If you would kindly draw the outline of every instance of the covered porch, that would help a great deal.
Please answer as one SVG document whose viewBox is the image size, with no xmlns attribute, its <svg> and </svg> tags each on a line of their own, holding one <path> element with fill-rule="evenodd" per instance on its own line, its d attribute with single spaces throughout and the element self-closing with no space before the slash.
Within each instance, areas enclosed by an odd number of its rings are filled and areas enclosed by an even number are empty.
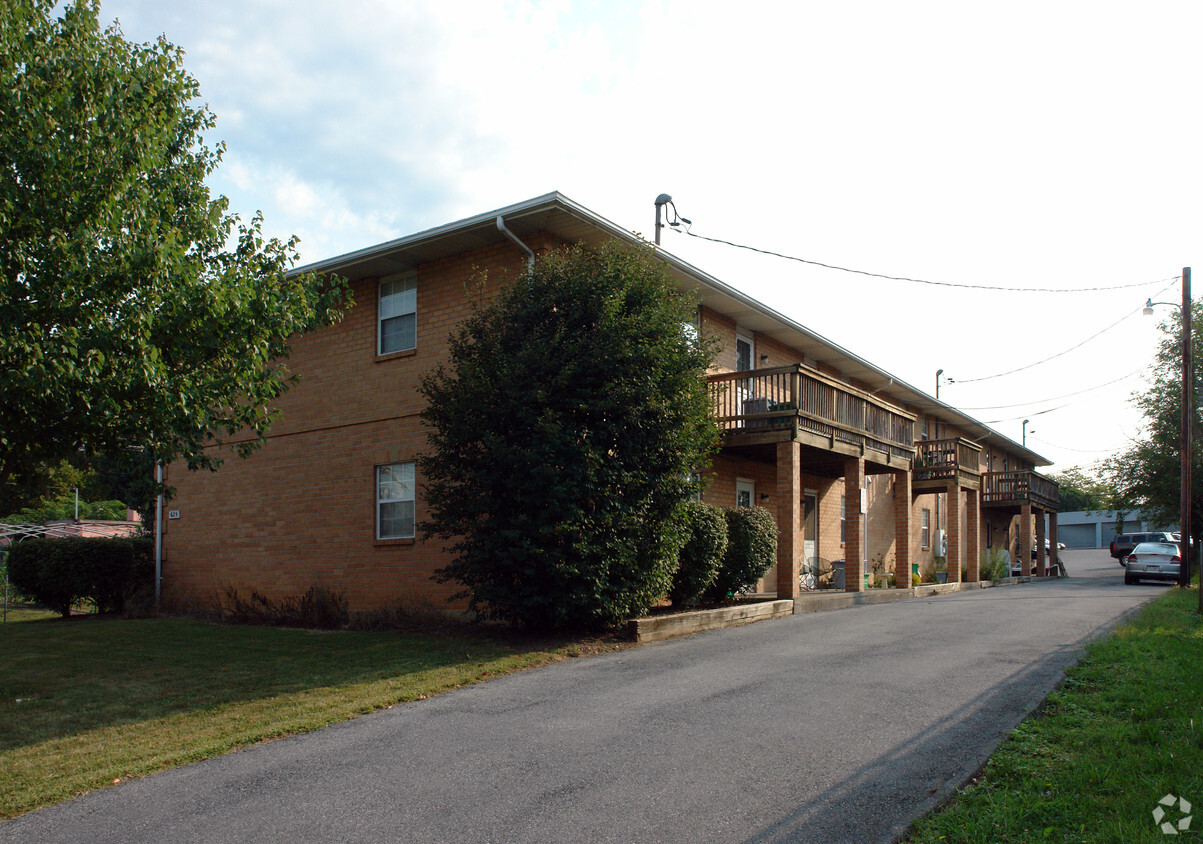
<svg viewBox="0 0 1203 844">
<path fill-rule="evenodd" d="M 915 452 L 913 414 L 876 396 L 846 384 L 802 363 L 787 366 L 712 375 L 707 379 L 715 415 L 724 432 L 723 454 L 774 465 L 775 471 L 775 511 L 779 534 L 775 592 L 779 598 L 797 598 L 805 544 L 803 475 L 843 482 L 845 509 L 844 553 L 845 590 L 858 591 L 864 588 L 865 477 L 888 474 L 909 503 L 911 495 L 911 467 Z M 910 507 L 896 508 L 894 521 L 896 585 L 910 585 Z"/>
<path fill-rule="evenodd" d="M 1048 575 L 1048 554 L 1051 550 L 1054 561 L 1058 542 L 1057 514 L 1060 506 L 1058 484 L 1053 480 L 1033 471 L 986 472 L 983 478 L 982 503 L 984 508 L 1012 516 L 1019 516 L 1019 536 L 1017 554 L 1025 572 L 1032 566 L 1036 576 L 1042 577 Z M 1033 536 L 1033 521 L 1035 525 L 1035 536 Z M 1035 560 L 1031 559 L 1033 549 Z M 1047 534 L 1045 527 L 1047 517 Z"/>
</svg>

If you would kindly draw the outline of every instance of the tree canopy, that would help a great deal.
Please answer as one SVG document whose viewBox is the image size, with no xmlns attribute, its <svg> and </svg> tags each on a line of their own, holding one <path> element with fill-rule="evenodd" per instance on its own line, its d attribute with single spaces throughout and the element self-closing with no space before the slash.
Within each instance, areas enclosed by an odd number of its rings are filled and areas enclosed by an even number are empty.
<svg viewBox="0 0 1203 844">
<path fill-rule="evenodd" d="M 1182 379 L 1181 314 L 1175 309 L 1173 316 L 1161 323 L 1162 340 L 1151 371 L 1151 380 L 1133 394 L 1132 401 L 1143 413 L 1144 425 L 1141 437 L 1110 462 L 1105 472 L 1106 479 L 1117 489 L 1122 500 L 1140 509 L 1147 519 L 1157 524 L 1174 524 L 1180 520 Z M 1203 521 L 1200 503 L 1203 499 L 1203 451 L 1199 444 L 1198 414 L 1196 410 L 1194 451 L 1192 455 L 1192 513 L 1193 531 L 1197 537 Z M 1200 396 L 1200 357 L 1203 353 L 1203 341 L 1197 326 L 1203 326 L 1203 304 L 1196 301 L 1192 307 L 1193 334 L 1192 339 L 1193 385 L 1196 407 Z"/>
<path fill-rule="evenodd" d="M 1051 478 L 1059 484 L 1060 511 L 1106 511 L 1121 505 L 1118 492 L 1110 482 L 1098 478 L 1079 467 L 1071 467 L 1063 471 L 1052 474 Z"/>
<path fill-rule="evenodd" d="M 116 26 L 101 29 L 98 0 L 77 0 L 55 18 L 53 0 L 8 0 L 0 9 L 0 351 L 0 496 L 22 475 L 77 453 L 123 455 L 139 449 L 162 461 L 183 457 L 191 467 L 214 467 L 221 459 L 212 447 L 237 438 L 241 454 L 255 448 L 271 424 L 270 403 L 292 383 L 286 365 L 290 335 L 339 319 L 348 293 L 343 281 L 287 273 L 296 260 L 295 242 L 264 238 L 258 214 L 247 224 L 229 212 L 226 198 L 211 195 L 204 180 L 219 164 L 224 146 L 205 143 L 215 118 L 198 100 L 198 85 L 184 68 L 182 51 L 161 38 L 152 44 L 129 43 Z"/>
<path fill-rule="evenodd" d="M 718 437 L 703 379 L 712 357 L 712 347 L 691 328 L 697 309 L 677 291 L 661 263 L 649 253 L 612 244 L 597 250 L 578 247 L 540 257 L 533 269 L 508 285 L 492 303 L 479 307 L 452 338 L 449 363 L 432 371 L 421 383 L 432 449 L 419 463 L 430 513 L 422 533 L 450 540 L 455 560 L 439 572 L 440 580 L 462 583 L 472 606 L 480 615 L 540 628 L 606 625 L 638 614 L 669 591 L 685 533 L 684 504 L 694 491 L 690 475 L 707 463 Z"/>
</svg>

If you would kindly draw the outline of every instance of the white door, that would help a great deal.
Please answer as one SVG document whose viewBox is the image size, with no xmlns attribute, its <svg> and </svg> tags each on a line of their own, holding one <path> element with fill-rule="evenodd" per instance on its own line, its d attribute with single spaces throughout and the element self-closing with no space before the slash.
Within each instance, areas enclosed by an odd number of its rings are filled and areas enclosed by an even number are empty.
<svg viewBox="0 0 1203 844">
<path fill-rule="evenodd" d="M 750 507 L 754 506 L 754 482 L 749 480 L 737 480 L 736 485 L 736 507 Z"/>
<path fill-rule="evenodd" d="M 803 510 L 803 543 L 804 563 L 810 565 L 812 560 L 817 556 L 817 492 L 809 491 L 804 493 Z"/>
</svg>

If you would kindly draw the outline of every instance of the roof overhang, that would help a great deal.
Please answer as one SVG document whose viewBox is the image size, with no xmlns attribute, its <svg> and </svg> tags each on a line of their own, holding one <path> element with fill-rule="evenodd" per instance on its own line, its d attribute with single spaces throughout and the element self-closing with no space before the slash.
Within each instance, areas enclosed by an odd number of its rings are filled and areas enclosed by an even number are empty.
<svg viewBox="0 0 1203 844">
<path fill-rule="evenodd" d="M 642 237 L 624 229 L 555 191 L 523 202 L 298 268 L 292 274 L 308 272 L 333 273 L 355 279 L 381 276 L 413 269 L 427 262 L 507 241 L 496 222 L 501 216 L 507 229 L 519 238 L 543 231 L 570 243 L 595 245 L 614 239 L 640 246 L 649 246 Z M 1051 461 L 949 405 L 912 386 L 782 314 L 657 246 L 657 254 L 667 263 L 671 275 L 683 290 L 694 291 L 702 305 L 734 319 L 738 324 L 802 352 L 808 364 L 825 364 L 868 387 L 872 393 L 922 410 L 931 417 L 956 426 L 980 443 L 1001 446 L 1038 466 L 1049 466 Z"/>
</svg>

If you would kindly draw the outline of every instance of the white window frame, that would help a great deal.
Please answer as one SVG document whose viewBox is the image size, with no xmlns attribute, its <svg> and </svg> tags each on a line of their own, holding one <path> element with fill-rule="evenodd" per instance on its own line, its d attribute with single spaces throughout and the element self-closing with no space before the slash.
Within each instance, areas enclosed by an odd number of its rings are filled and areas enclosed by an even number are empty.
<svg viewBox="0 0 1203 844">
<path fill-rule="evenodd" d="M 416 272 L 410 272 L 381 277 L 378 286 L 378 308 L 376 330 L 376 339 L 377 355 L 386 355 L 416 349 L 417 297 Z M 412 345 L 388 350 L 384 350 L 384 325 L 387 320 L 403 317 L 411 315 L 414 317 L 414 339 Z M 401 282 L 402 288 L 386 296 L 384 287 Z M 391 301 L 386 306 L 386 299 Z M 404 299 L 411 300 L 405 303 Z"/>
<path fill-rule="evenodd" d="M 924 550 L 930 548 L 931 538 L 931 510 L 924 507 L 921 511 L 921 546 Z"/>
<path fill-rule="evenodd" d="M 375 466 L 376 540 L 397 539 L 414 539 L 416 534 L 416 465 L 412 460 L 388 464 L 383 464 Z M 384 534 L 382 528 L 383 520 L 382 516 L 383 508 L 387 505 L 408 503 L 411 507 L 411 528 L 408 533 L 398 534 Z M 400 470 L 402 477 L 396 482 L 402 485 L 401 497 L 389 497 L 389 493 L 397 491 L 384 489 L 384 473 Z"/>
</svg>

